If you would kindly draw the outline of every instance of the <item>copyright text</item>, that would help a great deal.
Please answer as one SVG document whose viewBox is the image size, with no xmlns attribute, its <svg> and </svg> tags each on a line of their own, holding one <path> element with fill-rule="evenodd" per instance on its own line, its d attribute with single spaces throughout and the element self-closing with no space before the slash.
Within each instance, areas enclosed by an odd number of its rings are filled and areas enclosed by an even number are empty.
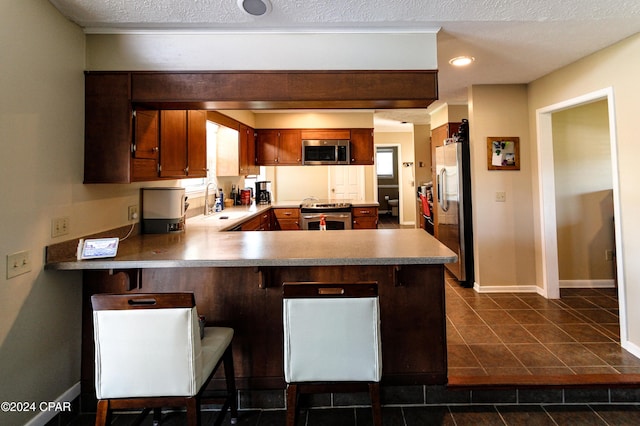
<svg viewBox="0 0 640 426">
<path fill-rule="evenodd" d="M 39 402 L 21 401 L 4 401 L 0 403 L 0 410 L 3 412 L 34 412 L 39 411 L 43 412 L 47 411 L 66 412 L 71 411 L 71 402 L 66 402 L 44 401 Z"/>
</svg>

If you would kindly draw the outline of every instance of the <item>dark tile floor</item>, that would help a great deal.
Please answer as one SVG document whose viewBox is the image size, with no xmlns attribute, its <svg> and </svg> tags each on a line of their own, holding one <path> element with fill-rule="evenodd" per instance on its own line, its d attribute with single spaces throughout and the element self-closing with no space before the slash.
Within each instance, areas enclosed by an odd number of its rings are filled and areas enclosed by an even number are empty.
<svg viewBox="0 0 640 426">
<path fill-rule="evenodd" d="M 551 300 L 532 293 L 510 293 L 480 294 L 471 289 L 461 287 L 448 275 L 446 292 L 448 354 L 449 376 L 537 375 L 618 374 L 640 374 L 640 360 L 621 348 L 619 341 L 619 329 L 618 304 L 616 289 L 561 289 L 561 299 Z"/>
<path fill-rule="evenodd" d="M 640 424 L 640 406 L 635 404 L 615 405 L 580 404 L 576 405 L 497 405 L 390 407 L 383 408 L 383 425 L 388 426 L 413 426 L 446 425 L 456 426 L 497 425 L 589 425 L 634 426 Z M 359 426 L 372 424 L 370 408 L 343 408 L 341 409 L 318 409 L 302 412 L 298 424 L 302 426 Z M 265 411 L 241 411 L 237 425 L 256 426 L 281 426 L 285 424 L 285 412 L 281 410 Z M 169 426 L 181 426 L 185 424 L 185 416 L 181 413 L 169 413 L 163 418 L 162 425 Z M 133 423 L 135 415 L 119 415 L 114 418 L 113 426 L 128 426 Z M 91 415 L 82 415 L 70 424 L 76 426 L 90 426 L 95 420 Z M 214 414 L 210 412 L 203 412 L 202 424 L 213 424 Z M 143 421 L 141 425 L 151 425 L 152 415 Z M 230 425 L 228 415 L 222 424 Z"/>
</svg>

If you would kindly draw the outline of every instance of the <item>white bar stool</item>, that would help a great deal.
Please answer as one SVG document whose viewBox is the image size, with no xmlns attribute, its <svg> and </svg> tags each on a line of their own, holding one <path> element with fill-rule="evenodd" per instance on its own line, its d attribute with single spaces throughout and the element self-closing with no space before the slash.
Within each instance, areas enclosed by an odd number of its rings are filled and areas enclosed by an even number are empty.
<svg viewBox="0 0 640 426">
<path fill-rule="evenodd" d="M 297 414 L 297 398 L 299 393 L 312 393 L 332 391 L 352 392 L 368 388 L 371 399 L 374 424 L 378 426 L 382 424 L 379 382 L 382 372 L 378 287 L 376 282 L 339 283 L 311 282 L 285 282 L 283 286 L 284 366 L 285 380 L 287 384 L 287 426 L 295 425 Z"/>
<path fill-rule="evenodd" d="M 97 294 L 92 296 L 95 349 L 95 387 L 98 400 L 96 418 L 96 425 L 109 425 L 112 409 L 144 408 L 144 415 L 154 408 L 154 424 L 160 423 L 161 407 L 186 407 L 187 423 L 191 426 L 200 425 L 200 401 L 209 401 L 202 394 L 219 366 L 224 362 L 225 378 L 227 387 L 223 406 L 215 424 L 220 423 L 230 407 L 232 425 L 237 421 L 237 404 L 231 343 L 234 332 L 230 327 L 204 327 L 202 338 L 193 293 L 164 293 L 160 294 Z"/>
</svg>

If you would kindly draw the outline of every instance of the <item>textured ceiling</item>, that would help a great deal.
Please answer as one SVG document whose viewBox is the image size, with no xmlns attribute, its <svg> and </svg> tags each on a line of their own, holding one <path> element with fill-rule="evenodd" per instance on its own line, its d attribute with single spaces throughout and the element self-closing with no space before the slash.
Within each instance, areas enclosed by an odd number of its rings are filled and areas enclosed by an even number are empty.
<svg viewBox="0 0 640 426">
<path fill-rule="evenodd" d="M 409 31 L 441 28 L 438 35 L 439 90 L 440 100 L 434 107 L 443 102 L 458 104 L 466 102 L 467 87 L 473 84 L 526 83 L 640 31 L 640 1 L 636 0 L 391 0 L 271 0 L 272 12 L 262 17 L 252 17 L 241 11 L 234 0 L 49 0 L 61 13 L 90 33 L 147 30 L 186 29 L 216 31 L 278 31 L 282 32 L 351 30 L 366 31 Z M 427 123 L 424 111 L 409 111 L 399 116 L 400 110 L 377 114 L 394 120 Z M 474 56 L 477 61 L 468 69 L 453 69 L 448 63 L 449 58 L 464 54 Z"/>
</svg>

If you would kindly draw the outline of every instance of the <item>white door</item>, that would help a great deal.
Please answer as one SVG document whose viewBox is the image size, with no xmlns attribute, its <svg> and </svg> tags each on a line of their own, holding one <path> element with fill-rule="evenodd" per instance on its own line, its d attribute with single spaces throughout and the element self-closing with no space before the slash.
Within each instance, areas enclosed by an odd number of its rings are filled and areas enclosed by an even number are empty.
<svg viewBox="0 0 640 426">
<path fill-rule="evenodd" d="M 329 197 L 332 199 L 339 199 L 357 201 L 364 200 L 364 166 L 329 166 Z"/>
</svg>

